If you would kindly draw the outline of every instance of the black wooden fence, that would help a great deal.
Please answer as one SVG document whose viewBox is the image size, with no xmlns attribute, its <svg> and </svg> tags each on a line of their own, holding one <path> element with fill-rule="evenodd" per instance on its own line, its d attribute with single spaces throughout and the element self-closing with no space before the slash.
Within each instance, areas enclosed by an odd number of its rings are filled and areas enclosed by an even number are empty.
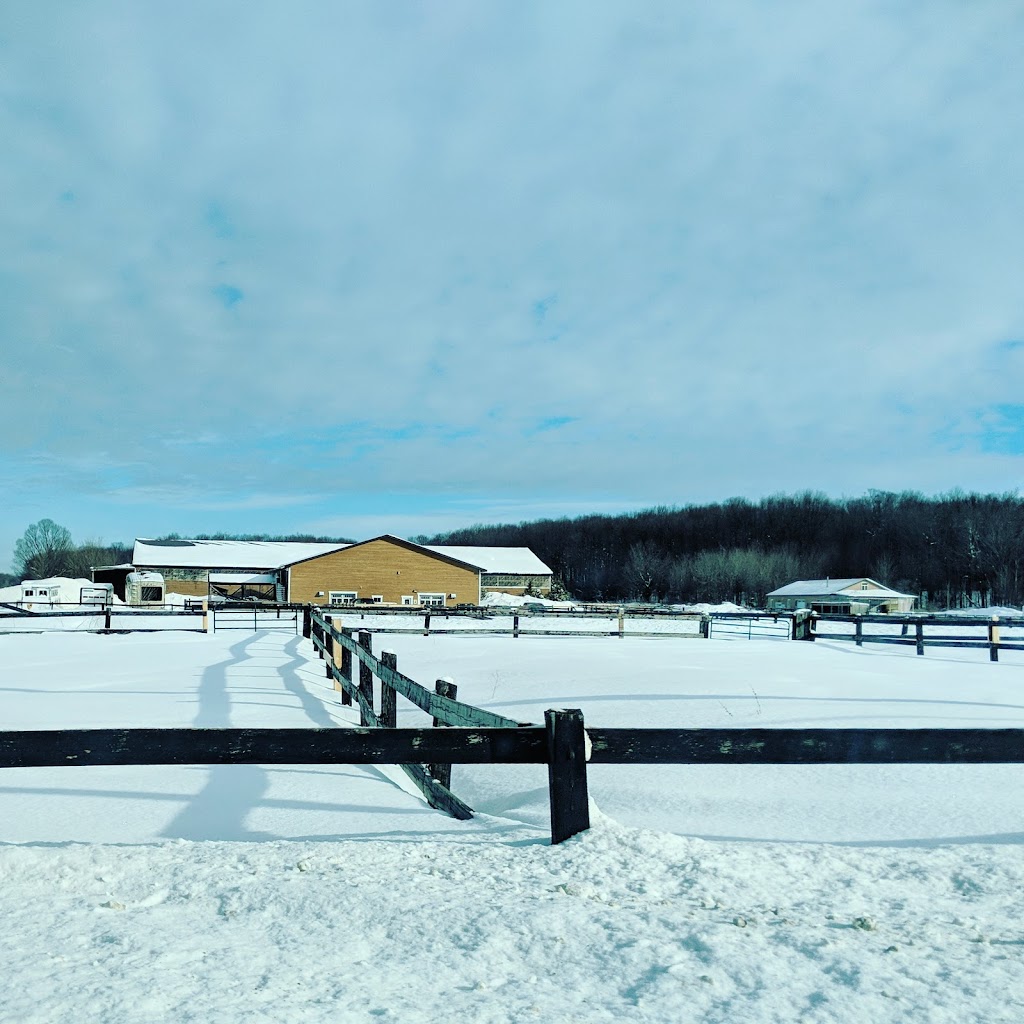
<svg viewBox="0 0 1024 1024">
<path fill-rule="evenodd" d="M 106 633 L 152 632 L 170 630 L 206 632 L 206 628 L 195 621 L 204 614 L 202 608 L 182 608 L 110 606 L 87 609 L 34 611 L 7 604 L 0 606 L 0 633 L 26 633 L 35 632 L 29 627 L 34 623 L 40 623 L 40 632 L 72 631 Z M 165 626 L 140 625 L 142 619 L 166 619 L 169 623 Z M 12 621 L 19 626 L 13 629 L 5 628 L 5 624 Z M 183 620 L 180 625 L 169 620 Z M 60 631 L 54 625 L 64 627 Z M 185 624 L 184 619 L 192 620 Z"/>
<path fill-rule="evenodd" d="M 822 639 L 852 641 L 858 646 L 868 643 L 915 645 L 917 654 L 923 656 L 927 646 L 942 647 L 988 649 L 991 662 L 998 662 L 999 650 L 1024 651 L 1024 642 L 1007 641 L 1002 635 L 1002 629 L 1024 629 L 1024 617 L 990 617 L 938 615 L 819 615 L 815 613 L 811 620 L 811 632 L 807 639 Z M 930 629 L 954 630 L 964 627 L 974 627 L 975 633 L 925 632 L 926 626 Z M 829 631 L 830 624 L 853 624 L 853 633 Z M 891 628 L 900 626 L 900 635 L 893 635 Z M 984 638 L 978 634 L 984 630 Z"/>
<path fill-rule="evenodd" d="M 0 732 L 0 767 L 196 764 L 399 764 L 413 778 L 431 805 L 459 818 L 469 818 L 473 811 L 450 791 L 451 764 L 547 764 L 552 843 L 559 843 L 589 828 L 587 764 L 856 764 L 939 763 L 1024 763 L 1024 729 L 685 729 L 588 727 L 579 709 L 545 711 L 545 725 L 525 725 L 456 700 L 453 684 L 439 679 L 434 693 L 399 672 L 393 655 L 374 657 L 369 633 L 356 638 L 316 611 L 307 611 L 303 631 L 325 658 L 327 675 L 341 691 L 343 701 L 359 705 L 361 724 L 358 728 L 276 729 L 108 729 Z M 434 728 L 396 728 L 396 697 L 400 694 L 434 718 Z M 380 706 L 375 708 L 374 676 L 380 680 Z M 358 683 L 352 672 L 358 661 Z"/>
</svg>

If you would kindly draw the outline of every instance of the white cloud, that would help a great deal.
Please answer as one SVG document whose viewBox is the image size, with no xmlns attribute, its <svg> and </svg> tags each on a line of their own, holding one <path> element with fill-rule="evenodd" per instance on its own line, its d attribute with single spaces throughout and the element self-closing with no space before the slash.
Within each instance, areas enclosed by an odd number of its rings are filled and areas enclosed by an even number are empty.
<svg viewBox="0 0 1024 1024">
<path fill-rule="evenodd" d="M 728 3 L 699 9 L 649 2 L 623 9 L 600 5 L 263 7 L 228 3 L 151 8 L 115 2 L 72 7 L 19 0 L 0 35 L 0 189 L 8 199 L 0 210 L 0 421 L 16 481 L 34 495 L 160 493 L 173 504 L 236 485 L 240 503 L 270 495 L 381 490 L 546 497 L 634 493 L 665 501 L 811 485 L 850 491 L 892 478 L 923 487 L 999 481 L 1013 466 L 982 457 L 971 430 L 980 408 L 1016 400 L 1023 367 L 998 343 L 1024 336 L 1024 306 L 1017 278 L 1024 144 L 1016 124 L 1024 24 L 1004 5 L 846 5 Z M 954 459 L 948 437 L 958 422 L 968 443 Z M 38 480 L 39 452 L 64 471 Z M 534 437 L 537 423 L 561 417 L 574 422 Z M 86 464 L 95 452 L 116 452 L 115 465 Z M 879 438 L 901 441 L 880 455 Z"/>
</svg>

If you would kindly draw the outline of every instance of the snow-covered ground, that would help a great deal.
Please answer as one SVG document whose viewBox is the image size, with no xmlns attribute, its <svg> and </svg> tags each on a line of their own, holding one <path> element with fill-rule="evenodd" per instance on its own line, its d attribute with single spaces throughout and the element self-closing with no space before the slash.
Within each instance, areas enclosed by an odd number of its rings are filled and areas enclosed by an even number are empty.
<svg viewBox="0 0 1024 1024">
<path fill-rule="evenodd" d="M 990 766 L 652 767 L 592 766 L 593 830 L 556 848 L 547 843 L 546 772 L 539 766 L 455 767 L 453 789 L 482 813 L 458 823 L 426 808 L 397 769 L 344 766 L 263 766 L 7 769 L 0 773 L 0 1022 L 124 1022 L 519 1021 L 1018 1021 L 1024 1010 L 1024 766 Z M 428 685 L 441 675 L 455 678 L 461 699 L 536 722 L 548 706 L 582 707 L 587 721 L 607 725 L 1024 726 L 1019 683 L 1024 654 L 1006 651 L 997 665 L 977 651 L 857 647 L 842 641 L 794 642 L 398 635 L 375 638 L 375 648 L 395 650 L 400 670 Z M 3 728 L 352 724 L 306 640 L 283 631 L 260 633 L 0 636 L 0 687 Z M 423 724 L 422 713 L 405 706 L 399 724 Z"/>
</svg>

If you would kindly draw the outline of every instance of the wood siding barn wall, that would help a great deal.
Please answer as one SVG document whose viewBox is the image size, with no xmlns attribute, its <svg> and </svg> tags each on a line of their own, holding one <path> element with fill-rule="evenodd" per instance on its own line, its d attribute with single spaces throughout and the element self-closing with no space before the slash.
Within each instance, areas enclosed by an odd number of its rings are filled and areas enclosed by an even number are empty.
<svg viewBox="0 0 1024 1024">
<path fill-rule="evenodd" d="M 368 600 L 374 595 L 380 595 L 385 603 L 401 604 L 402 596 L 416 596 L 421 593 L 444 593 L 446 605 L 477 604 L 480 598 L 479 572 L 453 564 L 437 556 L 408 548 L 385 539 L 378 539 L 295 564 L 290 567 L 290 601 L 297 603 L 327 604 L 329 591 L 356 591 L 359 600 Z"/>
</svg>

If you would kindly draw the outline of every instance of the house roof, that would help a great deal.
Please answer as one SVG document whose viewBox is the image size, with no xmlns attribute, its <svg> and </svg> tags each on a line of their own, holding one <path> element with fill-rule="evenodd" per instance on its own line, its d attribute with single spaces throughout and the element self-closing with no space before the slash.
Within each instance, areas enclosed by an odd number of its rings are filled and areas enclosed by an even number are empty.
<svg viewBox="0 0 1024 1024">
<path fill-rule="evenodd" d="M 133 553 L 133 563 L 137 566 L 150 566 L 182 568 L 273 570 L 292 563 L 343 549 L 349 545 L 343 544 L 271 541 L 173 540 L 159 541 L 136 539 Z"/>
<path fill-rule="evenodd" d="M 796 581 L 769 593 L 767 597 L 811 597 L 840 595 L 875 599 L 879 598 L 910 597 L 914 596 L 892 590 L 872 579 L 865 577 L 852 578 L 805 580 Z M 864 582 L 874 584 L 873 588 L 863 591 L 852 589 Z"/>
</svg>

